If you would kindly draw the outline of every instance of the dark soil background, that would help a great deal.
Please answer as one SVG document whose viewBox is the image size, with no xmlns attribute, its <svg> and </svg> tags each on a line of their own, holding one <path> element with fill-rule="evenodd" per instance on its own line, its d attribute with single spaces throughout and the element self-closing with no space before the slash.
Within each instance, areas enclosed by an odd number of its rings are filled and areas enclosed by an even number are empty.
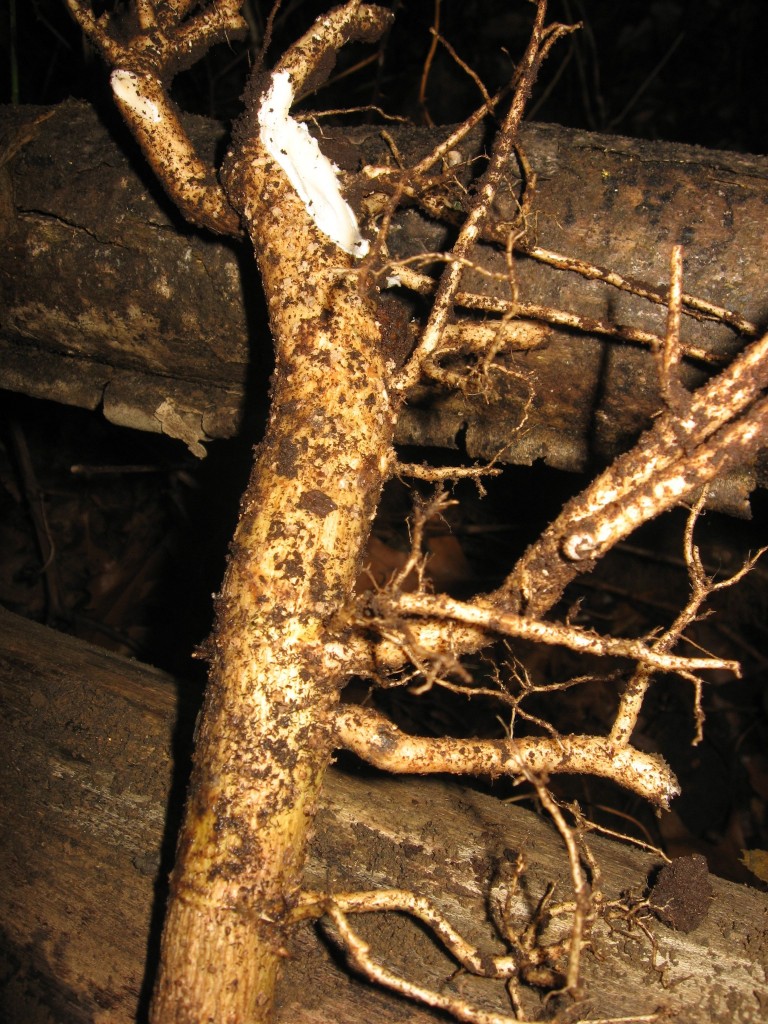
<svg viewBox="0 0 768 1024">
<path fill-rule="evenodd" d="M 768 67 L 763 55 L 768 28 L 768 6 L 761 0 L 566 0 L 550 0 L 550 20 L 583 24 L 582 30 L 560 44 L 543 72 L 528 112 L 531 119 L 586 129 L 763 154 L 768 144 Z M 478 104 L 478 88 L 442 47 L 437 47 L 424 90 L 421 81 L 437 13 L 439 30 L 491 92 L 505 83 L 527 41 L 533 8 L 524 0 L 384 0 L 398 17 L 377 51 L 351 47 L 343 53 L 333 81 L 311 105 L 317 109 L 376 103 L 391 113 L 440 124 L 458 122 Z M 0 102 L 50 104 L 71 96 L 93 100 L 107 95 L 104 70 L 70 18 L 64 0 L 2 0 Z M 237 115 L 245 72 L 258 52 L 271 2 L 246 0 L 242 8 L 253 32 L 249 42 L 219 47 L 175 83 L 175 94 L 184 108 L 225 120 Z M 325 0 L 285 0 L 277 17 L 270 55 L 277 54 L 332 4 Z M 96 10 L 126 7 L 125 3 L 95 1 Z"/>
<path fill-rule="evenodd" d="M 192 458 L 180 443 L 113 427 L 94 414 L 7 394 L 0 396 L 0 602 L 8 609 L 174 672 L 200 688 L 204 671 L 191 655 L 208 630 L 212 591 L 218 588 L 257 429 L 232 442 L 213 443 L 203 463 Z M 551 18 L 585 23 L 583 29 L 556 48 L 531 100 L 530 117 L 587 129 L 763 154 L 768 142 L 768 68 L 762 51 L 768 31 L 768 7 L 763 0 L 607 3 L 602 0 L 552 2 Z M 744 851 L 768 850 L 768 563 L 716 601 L 719 613 L 696 627 L 695 641 L 710 651 L 743 661 L 744 679 L 712 678 L 705 689 L 706 740 L 694 748 L 691 688 L 676 678 L 659 680 L 639 726 L 638 744 L 663 751 L 683 782 L 684 794 L 661 820 L 622 793 L 587 778 L 557 783 L 560 795 L 578 798 L 590 817 L 664 846 L 671 854 L 703 852 L 716 873 L 755 885 L 764 884 L 744 864 Z M 533 8 L 511 0 L 392 2 L 398 19 L 378 50 L 349 48 L 332 81 L 309 105 L 321 109 L 373 105 L 420 123 L 455 123 L 479 103 L 478 88 L 441 46 L 430 60 L 431 29 L 438 14 L 440 31 L 492 92 L 507 80 L 526 41 Z M 430 529 L 431 571 L 435 586 L 463 595 L 489 587 L 586 480 L 537 467 L 511 469 L 490 485 L 484 502 L 470 485 L 456 489 L 460 503 Z M 595 576 L 572 588 L 558 614 L 616 635 L 638 636 L 671 622 L 687 593 L 681 545 L 683 513 L 653 523 L 606 559 Z M 61 0 L 2 0 L 0 102 L 52 104 L 72 95 L 107 105 L 104 68 L 80 37 Z M 245 71 L 256 56 L 269 5 L 253 0 L 244 8 L 257 42 L 220 48 L 175 84 L 175 95 L 184 108 L 226 120 L 237 116 Z M 402 687 L 385 694 L 388 709 L 404 727 L 427 733 L 502 735 L 502 708 L 432 691 L 419 697 Z M 768 498 L 757 494 L 751 523 L 705 515 L 696 532 L 711 573 L 733 572 L 748 554 L 768 542 Z M 601 731 L 610 721 L 618 685 L 594 682 L 555 699 L 535 698 L 525 707 L 565 731 Z M 402 518 L 412 504 L 409 491 L 394 484 L 383 503 L 370 553 L 372 575 L 382 579 L 403 560 L 408 541 Z M 286 0 L 276 20 L 272 55 L 293 39 L 329 4 Z M 595 667 L 574 666 L 564 655 L 516 648 L 534 682 L 557 681 Z M 369 109 L 353 116 L 358 120 L 376 116 Z"/>
</svg>

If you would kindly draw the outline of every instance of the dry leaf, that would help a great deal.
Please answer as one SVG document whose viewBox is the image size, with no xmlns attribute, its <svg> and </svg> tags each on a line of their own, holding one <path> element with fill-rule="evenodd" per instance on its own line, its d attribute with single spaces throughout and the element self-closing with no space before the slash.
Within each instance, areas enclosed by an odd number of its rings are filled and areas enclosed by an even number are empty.
<svg viewBox="0 0 768 1024">
<path fill-rule="evenodd" d="M 750 872 L 764 882 L 768 882 L 768 850 L 741 850 L 741 861 Z"/>
</svg>

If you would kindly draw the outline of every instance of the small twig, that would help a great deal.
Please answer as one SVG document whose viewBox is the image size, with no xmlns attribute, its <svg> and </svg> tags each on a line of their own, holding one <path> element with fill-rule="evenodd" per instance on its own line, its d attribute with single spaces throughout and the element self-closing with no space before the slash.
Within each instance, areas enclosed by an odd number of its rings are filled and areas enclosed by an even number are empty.
<svg viewBox="0 0 768 1024">
<path fill-rule="evenodd" d="M 434 774 L 439 773 L 518 777 L 518 760 L 509 758 L 509 740 L 487 740 L 419 737 L 404 733 L 385 716 L 371 709 L 357 706 L 342 706 L 335 712 L 334 723 L 338 746 L 348 750 L 375 767 L 397 774 Z M 573 735 L 548 737 L 522 737 L 515 740 L 516 758 L 521 758 L 529 770 L 542 777 L 557 773 L 589 774 L 613 780 L 657 806 L 667 807 L 671 799 L 679 793 L 677 781 L 668 766 L 660 757 L 595 736 Z"/>
<path fill-rule="evenodd" d="M 394 991 L 415 1002 L 444 1011 L 456 1019 L 471 1024 L 522 1024 L 517 1017 L 480 1010 L 458 997 L 442 994 L 399 976 L 375 960 L 370 955 L 370 947 L 352 927 L 347 917 L 335 902 L 329 901 L 326 912 L 337 928 L 343 948 L 351 965 L 371 981 L 387 989 Z"/>
<path fill-rule="evenodd" d="M 672 246 L 670 258 L 670 283 L 667 322 L 664 343 L 660 353 L 659 366 L 662 396 L 671 410 L 678 411 L 683 409 L 688 395 L 679 378 L 681 347 L 680 333 L 682 305 L 683 261 L 683 247 L 679 245 Z"/>
<path fill-rule="evenodd" d="M 437 50 L 439 35 L 441 0 L 433 0 L 434 8 L 434 17 L 429 48 L 424 63 L 419 87 L 418 100 L 425 122 L 429 127 L 434 125 L 428 109 L 426 95 L 427 84 L 435 55 Z"/>
<path fill-rule="evenodd" d="M 547 644 L 563 646 L 581 653 L 628 658 L 638 661 L 660 671 L 677 672 L 687 676 L 701 670 L 720 669 L 740 675 L 739 662 L 714 658 L 690 658 L 662 653 L 638 640 L 606 637 L 575 627 L 546 622 L 470 602 L 462 602 L 444 595 L 402 594 L 392 597 L 382 594 L 375 599 L 374 605 L 381 616 L 388 621 L 403 615 L 415 615 L 437 619 L 446 618 L 486 630 Z"/>
<path fill-rule="evenodd" d="M 489 109 L 492 103 L 492 99 L 480 77 L 477 74 L 458 54 L 454 48 L 443 36 L 439 34 L 437 21 L 436 17 L 436 24 L 429 30 L 434 38 L 443 46 L 454 61 L 472 80 L 476 85 L 482 96 L 486 107 Z"/>
<path fill-rule="evenodd" d="M 524 769 L 528 781 L 535 787 L 539 799 L 552 819 L 566 846 L 575 899 L 575 907 L 573 913 L 565 991 L 576 997 L 579 987 L 580 961 L 584 938 L 592 913 L 592 901 L 589 886 L 581 862 L 581 858 L 575 835 L 565 819 L 559 806 L 541 780 Z"/>
<path fill-rule="evenodd" d="M 516 301 L 502 297 L 464 291 L 458 291 L 455 297 L 455 306 L 505 316 L 512 315 L 533 321 L 539 321 L 576 330 L 582 333 L 599 335 L 642 346 L 658 351 L 663 345 L 663 337 L 642 329 L 624 325 L 619 325 L 593 317 L 536 303 Z M 406 260 L 389 262 L 387 272 L 395 274 L 403 286 L 423 295 L 431 294 L 435 287 L 434 279 L 413 269 Z M 682 351 L 685 356 L 707 365 L 723 365 L 723 357 L 693 343 L 681 342 Z M 502 276 L 487 270 L 483 273 L 490 278 Z M 423 262 L 424 256 L 413 257 L 412 262 Z M 481 268 L 471 264 L 473 270 L 483 272 Z M 723 314 L 732 315 L 723 309 Z"/>
<path fill-rule="evenodd" d="M 441 517 L 447 508 L 457 503 L 449 498 L 442 487 L 438 487 L 431 499 L 424 501 L 416 499 L 413 515 L 409 523 L 411 538 L 411 546 L 409 554 L 404 564 L 392 577 L 389 586 L 393 592 L 398 593 L 411 573 L 415 573 L 420 590 L 423 585 L 423 577 L 425 564 L 424 543 L 424 535 L 427 522 L 434 517 Z"/>
<path fill-rule="evenodd" d="M 528 95 L 546 53 L 556 38 L 571 30 L 564 26 L 555 25 L 545 30 L 544 23 L 546 8 L 545 0 L 537 0 L 537 9 L 530 40 L 519 66 L 519 77 L 509 110 L 496 140 L 488 167 L 479 181 L 466 218 L 460 230 L 451 254 L 451 261 L 444 272 L 436 291 L 431 311 L 417 347 L 395 381 L 394 388 L 401 393 L 407 392 L 419 379 L 424 361 L 438 346 L 442 333 L 451 316 L 464 267 L 487 219 L 514 148 Z"/>
<path fill-rule="evenodd" d="M 301 894 L 292 916 L 295 921 L 327 916 L 334 924 L 339 942 L 351 965 L 371 981 L 400 994 L 413 1001 L 438 1009 L 467 1024 L 532 1024 L 520 1017 L 481 1009 L 459 997 L 439 992 L 403 978 L 372 957 L 369 944 L 352 928 L 348 915 L 356 913 L 401 912 L 422 922 L 447 951 L 468 971 L 478 976 L 502 979 L 514 979 L 527 952 L 538 962 L 545 962 L 549 952 L 548 947 L 525 949 L 511 955 L 493 955 L 484 953 L 464 939 L 430 901 L 407 890 L 375 890 L 361 892 L 328 894 L 309 891 Z M 657 1020 L 656 1014 L 595 1020 L 588 1024 L 628 1024 Z M 516 946 L 520 938 L 510 931 L 511 945 Z M 566 831 L 572 838 L 572 832 L 563 820 Z M 562 818 L 557 806 L 553 805 L 554 812 Z"/>
<path fill-rule="evenodd" d="M 685 561 L 687 566 L 691 585 L 691 596 L 672 624 L 663 634 L 653 641 L 653 650 L 659 653 L 668 651 L 679 642 L 685 631 L 701 614 L 701 607 L 713 592 L 731 586 L 743 578 L 754 566 L 766 549 L 762 549 L 730 577 L 716 582 L 705 575 L 699 552 L 693 541 L 694 527 L 706 501 L 706 489 L 703 489 L 698 499 L 694 504 L 686 522 L 684 546 Z M 633 731 L 636 725 L 644 699 L 652 678 L 651 670 L 646 663 L 638 666 L 623 691 L 610 733 L 611 740 L 623 745 L 629 743 Z M 693 741 L 694 745 L 701 740 L 703 721 L 700 681 L 696 679 L 694 694 L 695 717 L 697 730 Z"/>
<path fill-rule="evenodd" d="M 382 108 L 374 104 L 364 104 L 366 105 L 340 108 L 330 108 L 320 111 L 313 111 L 309 114 L 296 113 L 296 121 L 311 121 L 316 123 L 327 117 L 341 117 L 361 113 L 376 113 L 384 120 L 404 124 L 411 124 L 407 117 L 388 113 Z"/>
<path fill-rule="evenodd" d="M 600 281 L 619 290 L 624 291 L 658 305 L 667 306 L 669 297 L 661 289 L 577 257 L 556 252 L 528 241 L 524 233 L 515 238 L 515 251 L 559 270 L 576 273 L 588 280 Z M 760 332 L 759 326 L 736 311 L 727 309 L 700 297 L 680 291 L 681 312 L 698 319 L 708 319 L 722 322 L 746 337 L 757 337 Z M 505 246 L 509 232 L 508 223 L 490 223 L 483 224 L 481 238 Z M 406 284 L 424 295 L 434 288 L 434 280 L 427 278 Z M 475 308 L 484 308 L 476 304 L 488 297 L 463 293 L 457 304 Z M 646 338 L 654 339 L 654 347 L 661 341 L 655 336 L 639 330 L 635 338 L 627 338 L 647 345 Z M 431 215 L 455 218 L 451 211 L 442 207 L 430 209 Z M 695 350 L 695 357 L 711 362 L 714 358 L 704 350 Z M 524 212 L 526 204 L 524 191 L 522 207 Z M 599 333 L 611 333 L 606 329 Z M 686 354 L 691 354 L 684 346 Z"/>
<path fill-rule="evenodd" d="M 566 256 L 527 242 L 522 238 L 516 245 L 516 250 L 558 269 L 574 272 L 590 280 L 597 280 L 659 305 L 667 306 L 667 296 L 661 291 L 648 284 L 634 280 L 616 272 L 593 264 L 573 256 Z M 684 310 L 689 316 L 699 314 L 704 317 L 720 321 L 729 325 L 741 334 L 755 338 L 759 333 L 759 327 L 736 312 L 723 308 L 698 297 L 682 292 L 681 299 Z M 499 237 L 494 240 L 501 242 L 503 238 Z"/>
<path fill-rule="evenodd" d="M 502 469 L 488 465 L 465 467 L 434 467 L 422 464 L 397 462 L 392 465 L 392 476 L 399 477 L 407 477 L 432 482 L 437 482 L 464 479 L 481 479 L 486 476 L 496 476 L 502 473 Z"/>
<path fill-rule="evenodd" d="M 575 330 L 581 333 L 603 336 L 634 344 L 638 344 L 656 351 L 662 346 L 663 340 L 660 336 L 642 329 L 613 323 L 574 312 L 530 302 L 513 302 L 507 299 L 462 292 L 456 296 L 456 304 L 470 309 L 507 315 L 511 313 L 522 318 L 541 321 Z M 682 347 L 686 356 L 708 365 L 722 365 L 723 359 L 694 344 L 686 343 Z"/>
<path fill-rule="evenodd" d="M 505 318 L 479 321 L 463 320 L 446 327 L 440 347 L 424 359 L 423 370 L 428 377 L 445 386 L 470 394 L 473 388 L 488 399 L 497 385 L 492 379 L 492 374 L 520 382 L 528 396 L 525 406 L 526 415 L 533 399 L 534 389 L 530 374 L 524 370 L 510 367 L 498 359 L 504 352 L 528 351 L 545 346 L 551 333 L 546 325 L 532 320 Z M 460 358 L 457 369 L 443 365 L 443 360 Z M 472 356 L 476 363 L 467 365 L 466 355 Z"/>
<path fill-rule="evenodd" d="M 647 837 L 646 841 L 597 823 L 583 816 L 581 820 L 582 827 L 587 831 L 594 832 L 607 837 L 636 846 L 668 863 L 671 862 L 671 858 L 659 847 L 651 841 L 651 835 L 645 826 L 639 821 L 630 815 L 613 807 L 598 804 L 593 806 L 609 814 L 623 818 L 637 826 Z"/>
<path fill-rule="evenodd" d="M 410 891 L 398 889 L 382 889 L 349 893 L 335 893 L 330 897 L 321 893 L 306 892 L 301 895 L 295 913 L 295 920 L 320 916 L 325 913 L 329 902 L 345 913 L 402 912 L 422 922 L 457 962 L 470 972 L 479 976 L 502 978 L 508 977 L 516 972 L 518 965 L 517 957 L 510 955 L 494 955 L 482 951 L 463 938 L 429 900 Z"/>
</svg>

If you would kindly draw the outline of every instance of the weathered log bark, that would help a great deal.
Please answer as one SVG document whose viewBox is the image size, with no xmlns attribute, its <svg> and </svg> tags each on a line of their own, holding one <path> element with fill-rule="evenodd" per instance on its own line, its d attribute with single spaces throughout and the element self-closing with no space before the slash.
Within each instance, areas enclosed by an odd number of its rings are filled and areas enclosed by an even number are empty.
<svg viewBox="0 0 768 1024">
<path fill-rule="evenodd" d="M 6 388 L 103 411 L 111 421 L 180 437 L 196 450 L 208 438 L 231 436 L 237 429 L 253 350 L 270 348 L 255 296 L 258 292 L 248 256 L 235 245 L 189 231 L 151 181 L 123 128 L 105 126 L 88 106 L 72 103 L 54 109 L 26 108 L 1 112 L 6 155 L 0 174 L 3 244 L 0 248 L 0 356 Z M 768 310 L 761 269 L 768 258 L 765 214 L 768 178 L 767 159 L 603 136 L 531 124 L 522 133 L 527 156 L 539 179 L 535 208 L 537 243 L 665 288 L 670 244 L 686 243 L 685 290 L 764 323 Z M 412 395 L 398 425 L 398 441 L 465 449 L 471 457 L 493 457 L 524 463 L 540 458 L 557 467 L 576 470 L 619 453 L 648 423 L 660 406 L 657 368 L 646 350 L 556 329 L 544 348 L 510 355 L 510 365 L 532 375 L 538 386 L 525 431 L 515 432 L 524 398 L 513 385 L 491 402 L 423 386 Z M 663 333 L 663 309 L 521 257 L 517 269 L 522 296 L 572 312 Z M 367 161 L 386 161 L 389 151 L 375 127 L 323 131 L 336 164 L 352 169 Z M 404 255 L 443 247 L 445 231 L 412 208 L 399 214 L 390 238 L 394 252 Z M 726 326 L 686 321 L 683 335 L 714 354 L 730 355 L 740 343 Z M 435 142 L 435 133 L 391 128 L 405 159 L 416 160 Z M 192 117 L 186 124 L 204 155 L 220 143 L 221 127 Z M 747 473 L 719 503 L 738 512 L 753 481 Z M 490 296 L 498 284 L 478 274 L 473 286 Z M 688 384 L 700 383 L 702 371 L 690 366 Z M 758 460 L 757 475 L 763 485 L 768 477 L 764 460 Z M 478 260 L 500 267 L 485 249 Z M 475 135 L 465 153 L 481 144 Z"/>
<path fill-rule="evenodd" d="M 30 1024 L 124 1024 L 143 1019 L 157 960 L 158 929 L 187 774 L 197 697 L 183 685 L 160 672 L 0 611 L 0 795 L 4 809 L 4 840 L 0 845 L 0 926 L 2 930 L 0 1018 Z M 563 878 L 561 841 L 544 821 L 519 807 L 445 781 L 346 775 L 331 769 L 322 796 L 305 876 L 308 886 L 348 890 L 388 886 L 395 880 L 431 897 L 461 930 L 492 948 L 496 945 L 485 917 L 486 883 L 504 849 L 525 850 L 530 865 L 525 890 L 533 901 L 549 880 Z M 712 877 L 713 899 L 707 918 L 687 935 L 648 919 L 659 946 L 656 955 L 638 930 L 630 937 L 597 925 L 595 950 L 585 955 L 585 982 L 592 1016 L 605 1017 L 664 1008 L 682 1024 L 760 1020 L 768 998 L 766 930 L 768 895 Z M 361 1022 L 426 1024 L 438 1017 L 349 976 L 311 926 L 299 927 L 278 991 L 277 1020 L 289 1024 L 353 1024 Z M 376 954 L 407 974 L 439 985 L 454 969 L 417 929 L 392 917 L 373 916 L 360 923 Z M 642 886 L 654 861 L 635 849 L 595 839 L 607 897 Z M 471 981 L 471 995 L 488 1008 L 504 1011 L 506 996 L 500 984 Z M 521 921 L 531 909 L 522 899 L 514 914 Z"/>
</svg>

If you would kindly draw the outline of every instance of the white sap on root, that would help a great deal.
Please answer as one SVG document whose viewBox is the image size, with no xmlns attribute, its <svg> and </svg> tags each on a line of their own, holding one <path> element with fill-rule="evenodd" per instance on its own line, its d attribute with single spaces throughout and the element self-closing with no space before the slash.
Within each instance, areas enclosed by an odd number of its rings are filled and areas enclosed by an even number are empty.
<svg viewBox="0 0 768 1024">
<path fill-rule="evenodd" d="M 283 170 L 317 227 L 348 254 L 361 258 L 369 251 L 369 243 L 361 235 L 354 212 L 342 196 L 336 167 L 323 155 L 316 141 L 305 126 L 289 116 L 289 110 L 294 98 L 294 92 L 288 72 L 276 72 L 272 77 L 272 83 L 264 97 L 259 110 L 260 138 L 262 145 Z"/>
<path fill-rule="evenodd" d="M 139 76 L 132 72 L 120 69 L 116 69 L 110 76 L 110 84 L 115 98 L 127 107 L 143 121 L 155 124 L 161 123 L 162 115 L 156 102 L 144 94 Z"/>
</svg>

